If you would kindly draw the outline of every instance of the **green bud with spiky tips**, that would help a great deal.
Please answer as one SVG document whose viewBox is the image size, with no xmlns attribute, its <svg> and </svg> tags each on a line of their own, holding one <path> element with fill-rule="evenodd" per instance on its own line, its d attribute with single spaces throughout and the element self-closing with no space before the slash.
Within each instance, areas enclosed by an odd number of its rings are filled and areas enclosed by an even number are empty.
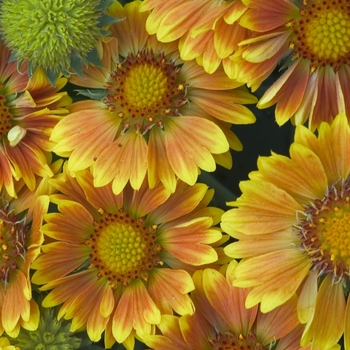
<svg viewBox="0 0 350 350">
<path fill-rule="evenodd" d="M 108 15 L 107 9 L 116 0 L 0 0 L 0 32 L 3 40 L 12 51 L 11 60 L 17 60 L 19 69 L 23 60 L 28 60 L 28 73 L 30 77 L 37 68 L 42 67 L 51 83 L 55 85 L 58 76 L 62 74 L 68 78 L 71 73 L 82 74 L 82 66 L 90 63 L 100 65 L 96 48 L 96 40 L 108 34 L 106 27 L 112 23 L 121 20 Z"/>
</svg>

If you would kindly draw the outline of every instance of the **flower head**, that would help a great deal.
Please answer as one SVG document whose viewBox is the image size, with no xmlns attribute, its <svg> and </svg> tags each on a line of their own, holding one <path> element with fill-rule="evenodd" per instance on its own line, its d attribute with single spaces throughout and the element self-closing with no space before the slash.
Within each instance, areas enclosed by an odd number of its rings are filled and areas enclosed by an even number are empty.
<svg viewBox="0 0 350 350">
<path fill-rule="evenodd" d="M 222 229 L 238 240 L 224 248 L 229 256 L 242 259 L 235 271 L 235 286 L 253 288 L 246 299 L 246 306 L 251 307 L 260 302 L 262 311 L 267 312 L 284 303 L 298 291 L 298 311 L 300 322 L 307 323 L 302 340 L 302 346 L 312 341 L 315 348 L 328 349 L 336 345 L 345 331 L 345 343 L 349 346 L 349 330 L 347 326 L 350 318 L 349 298 L 346 302 L 350 280 L 349 224 L 350 210 L 350 128 L 345 114 L 339 114 L 331 124 L 321 123 L 318 138 L 304 126 L 297 126 L 294 143 L 290 146 L 290 158 L 276 154 L 259 158 L 258 165 L 259 170 L 250 174 L 250 180 L 241 183 L 242 196 L 230 204 L 238 208 L 227 211 L 222 218 Z"/>
<path fill-rule="evenodd" d="M 297 297 L 295 296 L 282 306 L 267 314 L 261 313 L 257 306 L 246 310 L 244 303 L 249 290 L 232 286 L 232 272 L 238 263 L 233 260 L 228 266 L 224 266 L 220 271 L 212 269 L 199 270 L 194 273 L 193 277 L 195 288 L 191 295 L 196 308 L 194 315 L 185 315 L 180 317 L 165 315 L 158 326 L 162 334 L 148 335 L 143 339 L 146 345 L 156 350 L 168 350 L 175 349 L 187 350 L 208 349 L 212 350 L 227 349 L 238 350 L 247 349 L 264 350 L 276 345 L 276 349 L 297 349 L 300 341 L 301 327 L 297 327 L 299 323 L 296 310 Z"/>
<path fill-rule="evenodd" d="M 278 63 L 282 63 L 282 68 L 287 68 L 283 75 L 267 90 L 258 103 L 258 108 L 265 108 L 276 104 L 276 121 L 280 126 L 290 119 L 295 124 L 304 124 L 309 118 L 309 128 L 314 129 L 320 125 L 322 121 L 331 122 L 335 116 L 341 112 L 345 112 L 350 116 L 350 90 L 348 84 L 350 76 L 350 3 L 346 0 L 331 1 L 310 0 L 304 1 L 278 0 L 271 4 L 267 5 L 265 0 L 241 0 L 248 8 L 242 17 L 239 23 L 253 31 L 252 37 L 239 43 L 241 47 L 232 58 L 235 62 L 235 73 L 231 76 L 247 83 L 254 91 L 272 72 Z"/>
<path fill-rule="evenodd" d="M 71 178 L 65 166 L 65 172 L 50 182 L 62 193 L 51 197 L 58 206 L 58 213 L 49 213 L 43 218 L 46 222 L 41 229 L 50 242 L 42 247 L 44 254 L 37 259 L 33 266 L 36 271 L 33 276 L 33 282 L 42 285 L 41 290 L 52 290 L 43 301 L 44 308 L 62 304 L 58 316 L 72 319 L 71 332 L 85 327 L 91 340 L 98 341 L 105 329 L 105 344 L 109 346 L 115 342 L 132 341 L 134 335 L 140 336 L 151 333 L 151 325 L 159 323 L 161 314 L 193 314 L 192 302 L 188 294 L 194 287 L 190 274 L 186 270 L 191 271 L 201 265 L 217 263 L 218 255 L 212 244 L 220 241 L 222 235 L 219 229 L 211 226 L 219 222 L 222 213 L 219 209 L 206 207 L 213 194 L 204 184 L 197 184 L 191 187 L 179 181 L 175 193 L 171 194 L 160 184 L 149 190 L 146 179 L 139 191 L 134 191 L 129 185 L 118 195 L 113 194 L 110 184 L 100 188 L 94 188 L 91 172 L 84 170 L 76 173 L 76 178 Z"/>
<path fill-rule="evenodd" d="M 29 60 L 28 71 L 30 77 L 37 68 L 43 68 L 50 81 L 54 86 L 60 73 L 69 76 L 71 72 L 81 73 L 83 63 L 87 64 L 88 62 L 99 63 L 98 57 L 95 46 L 96 39 L 103 36 L 107 33 L 102 27 L 116 20 L 104 13 L 111 1 L 105 0 L 92 0 L 88 1 L 82 0 L 41 0 L 37 1 L 17 0 L 1 0 L 0 5 L 1 33 L 6 44 L 14 53 L 14 57 L 20 64 L 25 59 Z"/>
<path fill-rule="evenodd" d="M 225 1 L 217 0 L 213 1 L 199 0 L 188 0 L 184 1 L 170 0 L 166 2 L 159 0 L 144 0 L 140 7 L 141 11 L 153 10 L 152 11 L 146 22 L 146 28 L 149 34 L 155 34 L 160 42 L 169 42 L 178 41 L 178 45 L 181 58 L 186 61 L 196 59 L 198 64 L 202 65 L 205 71 L 211 74 L 216 71 L 222 62 L 224 69 L 229 73 L 232 68 L 232 62 L 229 57 L 233 54 L 237 47 L 239 42 L 248 38 L 250 31 L 239 24 L 239 19 L 245 11 L 246 7 L 241 0 Z"/>
<path fill-rule="evenodd" d="M 35 186 L 35 174 L 42 177 L 53 175 L 48 163 L 48 152 L 52 152 L 53 142 L 49 140 L 50 134 L 54 126 L 59 120 L 61 115 L 67 112 L 65 108 L 71 101 L 66 92 L 58 92 L 67 83 L 65 78 L 58 79 L 56 88 L 52 86 L 47 80 L 41 68 L 35 72 L 32 78 L 18 72 L 15 63 L 7 63 L 10 56 L 9 50 L 0 43 L 0 162 L 1 166 L 0 179 L 0 188 L 4 186 L 11 196 L 15 197 L 14 181 L 22 178 L 32 191 Z"/>
<path fill-rule="evenodd" d="M 194 62 L 184 62 L 179 58 L 176 43 L 163 44 L 145 31 L 145 23 L 149 13 L 139 13 L 140 1 L 134 1 L 122 7 L 118 2 L 110 7 L 110 13 L 118 17 L 127 17 L 124 21 L 111 25 L 110 29 L 115 38 L 103 41 L 100 48 L 104 68 L 91 67 L 84 72 L 85 79 L 75 76 L 71 76 L 71 83 L 90 88 L 80 93 L 101 101 L 83 101 L 72 104 L 71 113 L 60 122 L 52 133 L 52 140 L 58 144 L 53 150 L 60 155 L 69 156 L 68 165 L 70 171 L 75 172 L 94 164 L 93 174 L 95 186 L 103 186 L 113 181 L 113 192 L 119 194 L 129 180 L 133 189 L 139 189 L 147 173 L 150 186 L 154 187 L 159 181 L 174 193 L 176 184 L 176 177 L 189 184 L 193 185 L 197 180 L 199 168 L 208 171 L 214 171 L 217 163 L 231 168 L 231 158 L 229 147 L 240 151 L 241 145 L 237 138 L 230 130 L 231 124 L 251 123 L 255 121 L 253 114 L 241 103 L 254 103 L 255 98 L 236 82 L 230 79 L 220 70 L 210 75 Z"/>
</svg>

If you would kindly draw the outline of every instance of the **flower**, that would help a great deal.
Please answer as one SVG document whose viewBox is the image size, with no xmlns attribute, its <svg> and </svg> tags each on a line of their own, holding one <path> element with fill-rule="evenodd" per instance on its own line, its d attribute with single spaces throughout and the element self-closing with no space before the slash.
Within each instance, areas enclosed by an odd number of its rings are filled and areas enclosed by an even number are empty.
<svg viewBox="0 0 350 350">
<path fill-rule="evenodd" d="M 75 178 L 71 177 L 65 165 L 65 172 L 49 182 L 61 193 L 52 196 L 52 200 L 57 206 L 59 212 L 50 213 L 44 216 L 45 223 L 41 229 L 50 242 L 42 247 L 43 254 L 32 264 L 35 271 L 32 280 L 34 284 L 43 285 L 40 290 L 52 290 L 43 301 L 43 307 L 53 307 L 62 303 L 58 316 L 72 319 L 71 332 L 85 327 L 91 341 L 98 341 L 105 329 L 105 344 L 108 348 L 116 341 L 129 344 L 134 342 L 134 335 L 141 336 L 151 332 L 152 325 L 159 323 L 162 314 L 192 314 L 194 309 L 188 293 L 194 288 L 190 274 L 186 271 L 187 266 L 196 267 L 206 264 L 215 264 L 218 258 L 216 250 L 211 244 L 219 241 L 222 235 L 219 229 L 211 226 L 218 223 L 222 214 L 222 210 L 206 207 L 214 194 L 203 184 L 195 184 L 192 188 L 179 181 L 175 192 L 171 195 L 161 183 L 150 189 L 147 185 L 147 178 L 138 192 L 128 186 L 118 195 L 113 194 L 111 184 L 98 188 L 94 188 L 92 174 L 87 170 L 78 171 Z"/>
<path fill-rule="evenodd" d="M 58 308 L 43 308 L 40 303 L 39 307 L 40 309 L 40 318 L 38 328 L 35 330 L 28 331 L 30 330 L 21 329 L 20 333 L 15 339 L 10 339 L 12 344 L 17 345 L 16 349 L 24 350 L 43 349 L 69 349 L 71 350 L 83 348 L 91 343 L 86 337 L 85 333 L 73 333 L 69 331 L 70 327 L 70 322 L 62 319 L 58 320 L 57 317 Z M 42 297 L 40 294 L 37 299 L 42 301 Z"/>
<path fill-rule="evenodd" d="M 194 315 L 185 315 L 180 317 L 168 315 L 164 315 L 161 322 L 158 326 L 162 334 L 148 335 L 143 340 L 146 345 L 156 350 L 170 350 L 174 349 L 187 350 L 203 349 L 207 350 L 230 349 L 250 349 L 261 350 L 271 348 L 277 344 L 276 350 L 283 349 L 297 349 L 299 344 L 298 334 L 301 335 L 298 318 L 296 310 L 297 299 L 296 295 L 286 303 L 268 314 L 264 314 L 259 311 L 257 306 L 250 309 L 245 309 L 244 302 L 249 290 L 232 286 L 232 272 L 238 263 L 233 260 L 230 264 L 225 266 L 219 271 L 212 269 L 199 270 L 194 273 L 193 278 L 195 285 L 195 290 L 190 293 L 196 308 Z"/>
<path fill-rule="evenodd" d="M 149 36 L 145 30 L 148 13 L 139 13 L 140 0 L 126 4 L 124 8 L 117 2 L 110 7 L 110 13 L 125 20 L 111 25 L 110 29 L 115 38 L 102 41 L 100 49 L 104 68 L 92 67 L 84 71 L 85 79 L 75 76 L 70 77 L 70 82 L 90 89 L 80 90 L 81 94 L 97 99 L 97 101 L 83 101 L 73 104 L 68 115 L 57 124 L 50 138 L 58 144 L 53 149 L 59 156 L 69 156 L 68 165 L 70 171 L 75 172 L 86 168 L 93 164 L 94 185 L 98 187 L 103 186 L 113 181 L 113 192 L 119 194 L 129 180 L 133 189 L 139 189 L 147 173 L 150 187 L 154 187 L 160 181 L 174 193 L 176 184 L 176 177 L 193 186 L 197 179 L 199 168 L 210 172 L 215 170 L 217 162 L 226 167 L 231 167 L 231 157 L 229 147 L 240 151 L 241 145 L 237 138 L 230 130 L 231 124 L 251 123 L 255 121 L 255 116 L 240 103 L 254 103 L 256 99 L 237 83 L 227 77 L 221 69 L 209 76 L 194 62 L 183 62 L 178 56 L 176 44 L 163 44 L 157 41 L 155 36 Z M 123 58 L 119 62 L 119 55 Z"/>
<path fill-rule="evenodd" d="M 63 2 L 59 0 L 37 0 L 33 1 L 21 0 L 2 0 L 0 4 L 0 31 L 6 44 L 14 53 L 14 57 L 20 64 L 25 59 L 29 60 L 28 71 L 30 77 L 37 68 L 43 68 L 50 81 L 54 86 L 60 73 L 69 76 L 71 72 L 81 73 L 82 64 L 94 63 L 99 65 L 99 61 L 95 46 L 96 39 L 107 34 L 103 27 L 117 20 L 104 13 L 112 1 L 106 0 L 67 0 Z"/>
<path fill-rule="evenodd" d="M 3 188 L 0 193 L 0 310 L 0 334 L 5 332 L 12 337 L 16 337 L 19 333 L 21 327 L 30 330 L 36 330 L 39 320 L 39 310 L 37 304 L 32 298 L 32 291 L 29 272 L 31 264 L 39 254 L 43 240 L 43 236 L 40 232 L 43 214 L 47 212 L 49 203 L 49 199 L 48 194 L 52 193 L 52 189 L 47 183 L 47 178 L 43 179 L 38 178 L 34 192 L 29 190 L 21 180 L 16 184 L 16 192 L 20 195 L 18 199 L 11 198 Z"/>
<path fill-rule="evenodd" d="M 320 125 L 318 137 L 304 126 L 297 126 L 294 141 L 290 148 L 290 157 L 274 154 L 268 157 L 260 157 L 258 161 L 259 170 L 249 174 L 250 180 L 241 182 L 242 195 L 229 205 L 237 207 L 226 212 L 222 218 L 222 229 L 238 240 L 225 247 L 226 254 L 237 259 L 242 259 L 235 271 L 234 286 L 253 288 L 246 299 L 246 307 L 250 308 L 260 302 L 262 311 L 267 312 L 286 302 L 298 291 L 298 312 L 300 321 L 307 324 L 300 344 L 305 345 L 312 341 L 315 349 L 328 349 L 335 346 L 345 331 L 345 344 L 349 347 L 349 328 L 350 306 L 346 300 L 350 281 L 349 221 L 350 213 L 350 128 L 345 114 L 340 114 L 334 120 L 331 125 L 325 122 Z"/>
<path fill-rule="evenodd" d="M 184 1 L 170 0 L 166 2 L 159 0 L 144 0 L 140 7 L 140 11 L 144 11 L 153 10 L 146 22 L 146 29 L 149 34 L 156 34 L 158 40 L 162 42 L 171 42 L 180 39 L 178 45 L 181 58 L 186 61 L 191 60 L 196 58 L 198 64 L 202 65 L 205 71 L 211 74 L 216 71 L 222 62 L 225 71 L 230 72 L 232 64 L 230 57 L 238 47 L 238 43 L 249 37 L 250 31 L 239 25 L 239 19 L 246 9 L 241 0 L 227 1 L 188 0 Z"/>
<path fill-rule="evenodd" d="M 35 186 L 35 174 L 42 177 L 51 176 L 52 172 L 48 164 L 47 153 L 52 151 L 53 142 L 49 140 L 50 134 L 54 126 L 66 111 L 64 107 L 68 105 L 71 101 L 66 92 L 58 92 L 66 83 L 66 79 L 60 77 L 56 87 L 52 87 L 45 77 L 42 70 L 37 70 L 31 78 L 17 71 L 16 63 L 7 63 L 10 56 L 9 50 L 0 43 L 0 53 L 1 57 L 0 64 L 0 162 L 1 166 L 0 179 L 0 188 L 5 187 L 10 196 L 15 197 L 14 181 L 23 178 L 29 189 L 33 190 Z"/>
<path fill-rule="evenodd" d="M 303 1 L 277 0 L 271 5 L 262 0 L 241 0 L 249 8 L 241 18 L 240 24 L 252 30 L 252 37 L 240 43 L 241 47 L 232 57 L 236 65 L 235 74 L 231 75 L 244 82 L 255 91 L 276 67 L 279 62 L 286 71 L 266 91 L 257 104 L 258 108 L 266 108 L 276 104 L 275 114 L 277 122 L 280 126 L 290 119 L 295 125 L 304 124 L 308 119 L 309 127 L 313 130 L 319 127 L 322 121 L 331 122 L 335 116 L 341 112 L 350 115 L 350 90 L 348 84 L 350 76 L 350 8 L 347 0 L 331 1 L 309 0 Z"/>
</svg>

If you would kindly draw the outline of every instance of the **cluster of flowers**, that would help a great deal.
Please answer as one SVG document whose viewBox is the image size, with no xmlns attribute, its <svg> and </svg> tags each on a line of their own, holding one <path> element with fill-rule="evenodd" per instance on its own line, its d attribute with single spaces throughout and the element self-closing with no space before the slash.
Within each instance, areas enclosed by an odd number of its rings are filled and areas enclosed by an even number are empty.
<svg viewBox="0 0 350 350">
<path fill-rule="evenodd" d="M 350 114 L 350 6 L 349 0 L 134 0 L 123 5 L 115 0 L 0 0 L 0 335 L 0 350 L 52 349 L 149 348 L 156 350 L 264 350 L 321 350 L 350 349 L 350 307 L 347 301 L 350 288 L 350 129 L 347 118 Z M 296 126 L 289 157 L 276 154 L 258 159 L 258 170 L 249 173 L 249 180 L 240 182 L 241 196 L 228 204 L 235 208 L 225 211 L 210 205 L 215 192 L 197 179 L 200 171 L 214 172 L 217 165 L 232 168 L 231 150 L 241 151 L 242 145 L 230 126 L 256 122 L 248 104 L 262 109 L 276 105 L 275 116 L 278 126 L 290 121 Z M 253 94 L 278 66 L 284 70 L 258 101 Z"/>
</svg>

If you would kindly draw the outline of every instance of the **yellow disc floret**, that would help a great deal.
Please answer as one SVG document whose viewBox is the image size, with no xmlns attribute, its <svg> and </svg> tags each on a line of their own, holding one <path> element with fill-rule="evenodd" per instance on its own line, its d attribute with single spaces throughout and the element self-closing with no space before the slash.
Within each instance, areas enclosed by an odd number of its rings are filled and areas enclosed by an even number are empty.
<svg viewBox="0 0 350 350">
<path fill-rule="evenodd" d="M 118 65 L 116 70 L 110 74 L 109 80 L 107 84 L 107 95 L 103 100 L 111 112 L 115 112 L 123 121 L 122 126 L 123 132 L 133 127 L 140 133 L 145 134 L 155 126 L 163 127 L 165 118 L 173 116 L 179 116 L 181 113 L 180 109 L 187 103 L 187 83 L 178 79 L 180 69 L 172 62 L 166 60 L 163 53 L 156 55 L 150 50 L 143 50 L 136 55 L 130 54 L 122 63 Z"/>
<path fill-rule="evenodd" d="M 295 36 L 291 44 L 294 56 L 310 60 L 313 67 L 331 65 L 334 70 L 338 70 L 341 64 L 350 64 L 350 8 L 347 0 L 328 1 L 312 0 L 304 0 L 300 12 L 300 18 L 293 20 L 291 24 L 294 30 Z"/>
<path fill-rule="evenodd" d="M 307 206 L 304 213 L 306 217 L 298 223 L 298 228 L 300 233 L 304 248 L 312 260 L 315 268 L 321 273 L 331 273 L 335 281 L 350 277 L 350 187 L 349 189 L 350 180 L 349 179 L 340 185 L 334 184 L 330 188 L 322 200 L 317 200 L 309 206 Z"/>
<path fill-rule="evenodd" d="M 90 255 L 91 268 L 97 268 L 99 278 L 105 277 L 109 279 L 112 286 L 116 286 L 121 282 L 125 287 L 129 284 L 131 279 L 140 279 L 147 280 L 148 276 L 147 271 L 162 263 L 157 254 L 162 250 L 161 246 L 155 244 L 157 226 L 152 224 L 149 228 L 145 226 L 145 220 L 142 218 L 135 220 L 121 208 L 117 214 L 107 213 L 101 210 L 102 216 L 101 220 L 94 222 L 95 230 L 94 234 L 86 241 L 86 245 L 92 248 Z"/>
</svg>

